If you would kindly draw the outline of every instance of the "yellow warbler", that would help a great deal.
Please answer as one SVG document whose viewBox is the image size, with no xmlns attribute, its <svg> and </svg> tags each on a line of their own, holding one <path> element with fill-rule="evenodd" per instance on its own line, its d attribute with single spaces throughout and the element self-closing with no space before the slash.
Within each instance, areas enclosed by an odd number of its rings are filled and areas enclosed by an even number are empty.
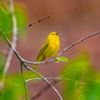
<svg viewBox="0 0 100 100">
<path fill-rule="evenodd" d="M 54 57 L 56 56 L 60 47 L 60 38 L 59 40 L 58 32 L 50 32 L 46 40 L 41 48 L 39 52 L 36 60 L 39 62 L 40 62 L 47 58 Z"/>
</svg>

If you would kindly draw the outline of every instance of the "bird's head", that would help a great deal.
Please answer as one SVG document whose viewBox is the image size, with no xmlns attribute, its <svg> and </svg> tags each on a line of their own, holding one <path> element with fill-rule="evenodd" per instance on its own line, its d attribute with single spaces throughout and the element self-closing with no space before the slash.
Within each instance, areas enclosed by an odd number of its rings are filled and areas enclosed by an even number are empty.
<svg viewBox="0 0 100 100">
<path fill-rule="evenodd" d="M 50 35 L 54 36 L 58 36 L 58 32 L 51 32 Z"/>
<path fill-rule="evenodd" d="M 58 32 L 50 32 L 48 36 L 48 39 L 51 39 L 49 40 L 54 39 L 59 39 Z"/>
</svg>

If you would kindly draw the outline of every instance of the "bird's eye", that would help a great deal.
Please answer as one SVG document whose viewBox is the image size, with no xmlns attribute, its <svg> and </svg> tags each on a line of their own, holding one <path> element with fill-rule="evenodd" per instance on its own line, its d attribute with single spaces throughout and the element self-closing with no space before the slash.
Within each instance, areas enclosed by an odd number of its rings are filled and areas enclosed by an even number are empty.
<svg viewBox="0 0 100 100">
<path fill-rule="evenodd" d="M 52 33 L 52 35 L 58 35 L 57 31 L 56 33 Z"/>
<path fill-rule="evenodd" d="M 54 35 L 54 33 L 51 34 Z"/>
<path fill-rule="evenodd" d="M 55 35 L 58 35 L 58 32 L 56 32 Z"/>
</svg>

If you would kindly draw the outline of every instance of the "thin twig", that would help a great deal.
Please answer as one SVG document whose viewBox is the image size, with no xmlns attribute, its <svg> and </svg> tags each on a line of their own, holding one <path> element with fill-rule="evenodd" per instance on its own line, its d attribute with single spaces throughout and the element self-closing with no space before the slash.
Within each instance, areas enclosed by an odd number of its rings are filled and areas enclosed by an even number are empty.
<svg viewBox="0 0 100 100">
<path fill-rule="evenodd" d="M 48 84 L 44 85 L 46 86 L 41 87 L 41 89 L 35 93 L 31 99 L 32 100 L 34 100 L 38 98 L 45 92 L 51 88 L 52 87 Z M 50 83 L 54 85 L 60 81 L 58 80 L 54 80 Z"/>
<path fill-rule="evenodd" d="M 10 43 L 7 45 L 11 46 L 11 49 L 12 47 L 15 53 L 17 57 L 18 55 L 18 59 L 19 57 L 24 63 L 37 65 L 40 64 L 46 64 L 47 62 L 50 63 L 55 61 L 57 59 L 55 58 L 50 60 L 45 62 L 46 61 L 40 62 L 30 61 L 23 59 L 15 48 L 11 45 L 10 41 L 4 36 L 4 38 L 6 38 L 5 40 L 8 40 L 6 42 Z M 58 55 L 58 56 L 62 55 L 65 51 L 70 50 L 70 49 L 83 41 L 87 40 L 87 39 L 96 35 L 99 35 L 100 33 L 100 31 L 96 32 L 95 32 L 88 35 L 82 38 L 68 46 L 61 51 Z M 2 32 L 1 29 L 0 31 Z"/>
<path fill-rule="evenodd" d="M 28 100 L 27 87 L 24 79 L 23 72 L 23 65 L 24 64 L 20 63 L 21 71 L 21 75 L 24 87 L 25 91 L 25 100 Z"/>
<path fill-rule="evenodd" d="M 42 78 L 42 80 L 43 80 L 51 86 L 49 87 L 53 87 L 51 88 L 56 92 L 60 99 L 61 100 L 63 100 L 62 96 L 60 94 L 56 88 L 48 81 L 49 80 L 37 71 L 32 69 L 32 68 L 29 67 L 24 64 L 24 65 L 27 69 L 28 70 L 36 74 Z"/>
<path fill-rule="evenodd" d="M 64 53 L 64 52 L 68 50 L 79 43 L 85 40 L 98 34 L 100 34 L 100 32 L 97 32 L 93 33 L 89 35 L 84 37 L 70 45 L 61 51 L 58 55 L 59 56 Z M 51 88 L 51 87 L 48 83 L 47 85 L 41 88 L 31 99 L 32 100 L 34 100 L 38 98 L 45 92 Z M 54 79 L 52 82 L 53 85 L 57 84 L 60 80 Z M 53 62 L 55 59 L 56 58 L 52 59 L 51 61 L 48 62 Z M 80 82 L 83 84 L 86 84 L 82 82 Z M 73 81 L 72 79 L 71 81 Z M 48 79 L 48 78 L 47 77 L 47 79 Z M 26 82 L 27 82 L 27 81 L 26 80 Z"/>
<path fill-rule="evenodd" d="M 70 81 L 74 82 L 76 81 L 65 77 L 46 77 L 46 79 L 51 80 L 60 80 L 58 81 L 63 80 Z M 27 83 L 33 80 L 41 80 L 41 78 L 37 77 L 38 78 L 33 78 L 26 80 L 25 79 L 25 83 Z M 85 84 L 87 83 L 83 82 L 77 81 L 78 84 Z"/>
<path fill-rule="evenodd" d="M 7 43 L 13 50 L 16 56 L 26 69 L 36 74 L 42 78 L 46 83 L 48 83 L 57 94 L 59 96 L 60 100 L 63 100 L 57 89 L 45 78 L 47 77 L 45 77 L 37 71 L 27 66 L 23 60 L 23 59 L 19 54 L 16 49 L 12 46 L 10 42 L 3 32 L 0 30 L 1 34 L 2 32 L 3 37 Z"/>
<path fill-rule="evenodd" d="M 24 64 L 25 64 L 24 67 L 28 68 L 27 69 L 35 73 L 38 73 L 33 71 L 36 71 L 32 69 L 31 68 L 26 66 L 26 64 L 26 63 L 33 64 L 45 64 L 46 62 L 35 62 L 24 60 L 19 54 L 16 49 L 12 46 L 10 42 L 5 36 L 2 32 L 3 31 L 0 31 L 2 34 L 5 40 L 12 49 L 13 47 L 13 50 L 15 54 L 20 61 L 21 62 Z M 61 55 L 62 54 L 69 49 L 81 42 L 85 40 L 98 34 L 100 34 L 100 32 L 96 32 L 91 34 L 87 36 L 86 36 L 83 38 L 75 42 L 61 51 L 58 55 Z M 45 91 L 45 88 L 46 90 L 51 88 L 52 86 L 49 84 L 48 84 L 44 87 L 43 91 Z M 54 81 L 51 82 L 55 84 L 59 82 L 59 81 L 54 80 Z M 49 62 L 49 63 L 55 61 L 55 58 L 53 59 L 47 62 Z M 40 95 L 41 92 L 38 92 L 37 95 Z M 42 78 L 44 78 L 44 80 L 48 83 L 43 76 Z M 33 95 L 32 100 L 34 97 Z M 30 69 L 31 69 L 32 70 L 30 70 Z M 39 74 L 40 74 L 40 73 L 39 72 Z M 40 91 L 41 91 L 41 90 L 40 89 Z M 36 95 L 36 97 L 37 97 L 37 96 Z"/>
<path fill-rule="evenodd" d="M 12 31 L 13 29 L 12 34 L 13 34 L 12 39 L 12 43 L 11 43 L 14 48 L 16 48 L 17 44 L 17 35 L 18 31 L 17 30 L 17 26 L 16 17 L 14 11 L 14 5 L 13 0 L 9 0 L 9 10 L 11 14 L 13 26 Z M 13 56 L 14 52 L 13 54 L 13 50 L 11 47 L 10 49 L 7 56 L 6 60 L 3 74 L 2 79 L 3 80 L 4 80 L 7 73 L 9 69 Z"/>
<path fill-rule="evenodd" d="M 80 43 L 88 39 L 89 38 L 94 36 L 100 34 L 100 31 L 96 32 L 95 32 L 88 35 L 73 43 L 62 50 L 58 55 L 59 57 L 61 55 L 66 51 Z"/>
<path fill-rule="evenodd" d="M 39 89 L 39 91 L 35 92 L 35 93 L 31 99 L 32 100 L 34 100 L 38 98 L 45 92 L 51 88 L 52 87 L 48 84 L 44 86 Z M 53 77 L 45 77 L 49 80 L 53 80 L 52 83 L 54 85 L 61 81 L 62 80 L 70 81 L 75 82 L 75 80 L 70 79 L 62 77 L 55 77 L 57 78 Z M 31 81 L 35 79 L 37 80 L 41 80 L 41 78 L 32 78 L 34 79 L 29 79 L 25 81 L 27 82 Z M 83 82 L 76 81 L 76 83 L 82 85 L 87 85 L 85 84 L 87 83 Z"/>
<path fill-rule="evenodd" d="M 100 33 L 100 31 L 96 32 L 95 32 L 88 35 L 82 38 L 68 46 L 61 51 L 58 55 L 58 56 L 62 55 L 65 51 L 72 49 L 71 48 L 84 41 L 91 37 L 96 36 L 94 35 L 99 35 Z M 44 62 L 46 61 L 40 62 L 38 62 L 28 61 L 24 59 L 22 60 L 26 63 L 31 64 L 37 64 L 35 65 L 40 64 L 46 64 L 47 62 L 50 63 L 55 61 L 57 59 L 55 58 L 53 59 L 52 59 L 48 61 Z"/>
<path fill-rule="evenodd" d="M 46 17 L 41 19 L 40 19 L 37 21 L 33 22 L 28 25 L 28 27 L 30 27 L 34 24 L 39 23 L 51 17 L 49 16 Z"/>
<path fill-rule="evenodd" d="M 44 21 L 48 19 L 49 17 L 50 19 L 50 16 L 46 16 L 46 17 L 40 19 L 36 21 L 34 21 L 28 25 L 24 27 L 20 28 L 22 29 L 17 29 L 17 30 L 19 33 L 24 30 L 27 30 L 25 31 L 30 30 L 28 29 L 34 25 L 34 24 L 43 22 Z M 12 31 L 11 31 L 7 33 L 12 33 Z"/>
</svg>

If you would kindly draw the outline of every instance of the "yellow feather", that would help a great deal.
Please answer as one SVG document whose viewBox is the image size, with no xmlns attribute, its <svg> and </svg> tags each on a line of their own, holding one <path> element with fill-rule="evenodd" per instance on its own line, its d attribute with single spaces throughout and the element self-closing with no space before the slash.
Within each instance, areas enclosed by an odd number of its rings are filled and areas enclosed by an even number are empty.
<svg viewBox="0 0 100 100">
<path fill-rule="evenodd" d="M 59 37 L 58 32 L 50 32 L 46 40 L 40 50 L 38 54 L 37 59 L 38 62 L 42 61 L 47 58 L 51 57 L 55 57 L 57 54 L 60 47 L 60 41 Z"/>
</svg>

